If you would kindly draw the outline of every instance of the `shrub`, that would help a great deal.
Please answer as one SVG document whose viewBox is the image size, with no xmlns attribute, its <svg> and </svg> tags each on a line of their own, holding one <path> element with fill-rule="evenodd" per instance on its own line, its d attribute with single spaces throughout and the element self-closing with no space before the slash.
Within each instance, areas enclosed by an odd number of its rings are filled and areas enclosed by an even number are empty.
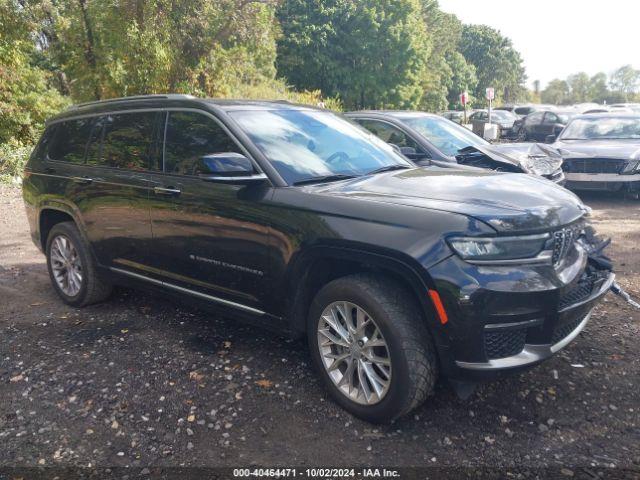
<svg viewBox="0 0 640 480">
<path fill-rule="evenodd" d="M 20 183 L 24 167 L 33 148 L 31 145 L 25 145 L 15 140 L 11 140 L 0 145 L 0 183 L 13 183 L 18 184 Z"/>
</svg>

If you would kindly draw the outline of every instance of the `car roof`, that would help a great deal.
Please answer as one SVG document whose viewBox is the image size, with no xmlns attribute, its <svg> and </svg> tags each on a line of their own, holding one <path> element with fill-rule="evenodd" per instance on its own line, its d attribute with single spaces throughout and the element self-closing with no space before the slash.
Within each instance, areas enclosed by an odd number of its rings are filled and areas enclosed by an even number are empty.
<svg viewBox="0 0 640 480">
<path fill-rule="evenodd" d="M 640 113 L 634 112 L 630 112 L 622 111 L 618 112 L 612 111 L 614 112 L 602 112 L 581 114 L 574 117 L 574 119 L 585 118 L 591 118 L 589 119 L 598 118 L 640 118 Z"/>
<path fill-rule="evenodd" d="M 427 112 L 418 111 L 402 110 L 362 110 L 358 111 L 345 112 L 345 115 L 350 116 L 368 115 L 389 116 L 394 118 L 405 117 L 420 117 L 424 116 L 433 117 L 441 117 L 440 115 Z"/>
<path fill-rule="evenodd" d="M 48 122 L 80 116 L 97 114 L 120 110 L 130 110 L 156 108 L 208 108 L 225 111 L 240 110 L 264 110 L 283 109 L 298 110 L 309 109 L 320 110 L 315 107 L 308 105 L 297 104 L 282 100 L 271 101 L 261 100 L 227 99 L 221 99 L 201 98 L 190 95 L 178 94 L 159 94 L 157 95 L 146 95 L 100 100 L 73 105 L 66 110 L 51 118 Z"/>
</svg>

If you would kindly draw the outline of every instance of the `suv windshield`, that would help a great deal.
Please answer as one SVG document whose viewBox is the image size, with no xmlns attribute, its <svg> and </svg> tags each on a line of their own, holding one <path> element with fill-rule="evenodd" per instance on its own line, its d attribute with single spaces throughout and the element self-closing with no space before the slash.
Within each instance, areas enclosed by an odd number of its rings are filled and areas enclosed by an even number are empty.
<svg viewBox="0 0 640 480">
<path fill-rule="evenodd" d="M 284 109 L 280 110 L 230 111 L 231 116 L 264 154 L 287 183 L 291 185 L 316 179 L 320 181 L 339 179 L 345 176 L 359 176 L 393 166 L 410 168 L 414 166 L 390 146 L 359 127 L 331 113 L 313 110 L 301 110 Z"/>
<path fill-rule="evenodd" d="M 562 140 L 610 139 L 640 139 L 640 116 L 635 116 L 615 117 L 606 117 L 580 118 L 575 119 L 569 123 L 563 132 L 560 138 Z"/>
<path fill-rule="evenodd" d="M 458 154 L 459 150 L 471 146 L 484 146 L 489 145 L 489 143 L 462 126 L 440 117 L 422 115 L 420 116 L 398 116 L 402 121 L 421 134 L 439 150 L 446 155 L 452 157 Z"/>
</svg>

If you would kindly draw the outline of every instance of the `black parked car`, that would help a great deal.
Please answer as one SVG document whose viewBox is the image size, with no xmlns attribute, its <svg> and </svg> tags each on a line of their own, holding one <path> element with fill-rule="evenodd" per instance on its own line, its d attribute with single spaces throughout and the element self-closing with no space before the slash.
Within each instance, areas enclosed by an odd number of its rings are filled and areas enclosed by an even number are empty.
<svg viewBox="0 0 640 480">
<path fill-rule="evenodd" d="M 358 111 L 346 113 L 346 116 L 364 127 L 386 142 L 398 147 L 405 156 L 420 165 L 434 164 L 442 167 L 461 165 L 515 173 L 531 173 L 560 184 L 564 184 L 564 176 L 561 168 L 562 158 L 557 151 L 544 146 L 524 143 L 492 144 L 467 129 L 437 115 L 422 112 L 400 111 Z"/>
<path fill-rule="evenodd" d="M 602 113 L 582 115 L 574 117 L 556 140 L 552 147 L 557 148 L 564 158 L 563 169 L 567 178 L 567 187 L 576 190 L 602 190 L 640 193 L 640 114 L 626 113 Z"/>
<path fill-rule="evenodd" d="M 546 359 L 572 341 L 588 322 L 591 310 L 609 288 L 614 275 L 588 254 L 595 238 L 585 219 L 587 210 L 577 197 L 561 187 L 526 175 L 416 167 L 380 140 L 328 111 L 274 102 L 200 100 L 184 96 L 160 95 L 82 104 L 51 119 L 25 170 L 24 199 L 34 242 L 45 251 L 52 285 L 65 303 L 78 307 L 106 299 L 113 283 L 126 283 L 170 293 L 210 308 L 219 307 L 284 335 L 307 336 L 313 362 L 335 400 L 354 414 L 372 421 L 386 421 L 410 411 L 432 392 L 438 374 L 447 377 L 457 386 L 528 367 Z"/>
<path fill-rule="evenodd" d="M 532 141 L 547 142 L 550 136 L 554 137 L 558 135 L 566 125 L 578 112 L 571 110 L 562 111 L 556 110 L 551 111 L 538 111 L 528 115 L 516 123 L 514 127 L 518 139 L 525 142 Z"/>
</svg>

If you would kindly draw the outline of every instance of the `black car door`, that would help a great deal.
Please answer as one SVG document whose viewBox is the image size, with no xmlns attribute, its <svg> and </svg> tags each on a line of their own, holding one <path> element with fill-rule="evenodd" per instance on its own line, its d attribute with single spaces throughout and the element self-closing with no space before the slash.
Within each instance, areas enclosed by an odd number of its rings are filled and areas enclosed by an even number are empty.
<svg viewBox="0 0 640 480">
<path fill-rule="evenodd" d="M 151 235 L 148 204 L 149 190 L 148 165 L 153 152 L 153 138 L 158 113 L 154 112 L 111 114 L 77 121 L 91 124 L 91 132 L 85 140 L 86 156 L 81 168 L 77 168 L 71 175 L 72 183 L 67 192 L 80 216 L 84 231 L 100 264 L 107 266 L 135 270 L 147 261 L 146 254 Z M 73 138 L 76 134 L 67 129 L 61 129 L 56 134 Z"/>
<path fill-rule="evenodd" d="M 541 126 L 544 116 L 544 112 L 535 112 L 528 115 L 525 119 L 524 127 L 527 140 L 539 140 L 541 134 L 540 132 Z"/>
<path fill-rule="evenodd" d="M 541 128 L 540 132 L 540 136 L 539 140 L 542 141 L 546 140 L 546 137 L 553 134 L 555 129 L 560 123 L 560 119 L 556 113 L 550 112 L 546 112 Z"/>
<path fill-rule="evenodd" d="M 166 118 L 164 151 L 163 160 L 152 177 L 153 185 L 150 217 L 153 233 L 151 273 L 161 277 L 164 282 L 201 297 L 247 310 L 261 310 L 267 293 L 266 289 L 270 230 L 268 216 L 260 201 L 272 191 L 267 184 L 246 185 L 209 181 L 198 175 L 199 160 L 206 155 L 234 152 L 245 153 L 218 120 L 207 114 L 195 111 L 169 111 Z"/>
</svg>

